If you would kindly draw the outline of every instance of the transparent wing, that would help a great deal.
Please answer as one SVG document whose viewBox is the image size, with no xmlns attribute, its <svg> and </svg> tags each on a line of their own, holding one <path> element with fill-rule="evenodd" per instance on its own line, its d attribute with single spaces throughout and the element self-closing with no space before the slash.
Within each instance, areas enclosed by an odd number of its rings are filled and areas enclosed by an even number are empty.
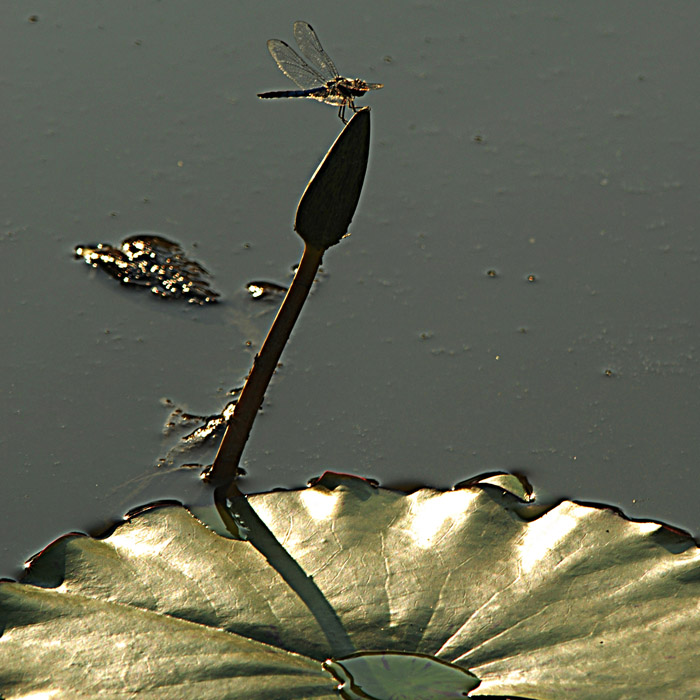
<svg viewBox="0 0 700 700">
<path fill-rule="evenodd" d="M 333 62 L 323 48 L 314 30 L 308 23 L 301 21 L 294 22 L 293 30 L 296 41 L 301 51 L 308 61 L 312 63 L 324 77 L 324 83 L 340 76 Z"/>
<path fill-rule="evenodd" d="M 291 47 L 281 40 L 272 39 L 267 42 L 268 49 L 280 70 L 297 85 L 304 90 L 326 85 L 327 79 L 314 68 L 306 63 Z"/>
</svg>

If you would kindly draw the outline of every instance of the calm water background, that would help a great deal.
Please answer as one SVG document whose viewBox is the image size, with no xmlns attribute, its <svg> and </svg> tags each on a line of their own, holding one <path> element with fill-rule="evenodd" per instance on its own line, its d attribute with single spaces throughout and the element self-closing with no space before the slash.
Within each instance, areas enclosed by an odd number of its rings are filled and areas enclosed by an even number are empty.
<svg viewBox="0 0 700 700">
<path fill-rule="evenodd" d="M 162 436 L 165 396 L 196 412 L 215 413 L 225 403 L 225 391 L 244 377 L 273 317 L 246 300 L 241 287 L 252 278 L 287 283 L 302 246 L 291 230 L 294 209 L 310 175 L 342 126 L 331 107 L 308 101 L 260 102 L 255 92 L 292 87 L 271 61 L 264 43 L 273 36 L 291 42 L 293 20 L 310 20 L 343 74 L 387 84 L 372 96 L 372 157 L 352 236 L 325 255 L 325 276 L 308 303 L 245 454 L 246 491 L 298 486 L 327 469 L 367 475 L 386 485 L 427 483 L 441 488 L 496 468 L 525 472 L 542 498 L 568 497 L 618 505 L 631 517 L 660 519 L 700 535 L 699 203 L 700 141 L 696 59 L 700 3 L 511 2 L 388 3 L 270 2 L 4 2 L 2 6 L 3 163 L 2 314 L 0 574 L 12 575 L 24 559 L 65 531 L 97 529 L 138 503 L 163 496 L 192 501 L 207 495 L 189 472 L 140 482 L 170 445 Z M 118 241 L 145 229 L 175 240 L 213 272 L 224 303 L 212 308 L 189 308 L 124 288 L 71 258 L 75 244 Z"/>
</svg>

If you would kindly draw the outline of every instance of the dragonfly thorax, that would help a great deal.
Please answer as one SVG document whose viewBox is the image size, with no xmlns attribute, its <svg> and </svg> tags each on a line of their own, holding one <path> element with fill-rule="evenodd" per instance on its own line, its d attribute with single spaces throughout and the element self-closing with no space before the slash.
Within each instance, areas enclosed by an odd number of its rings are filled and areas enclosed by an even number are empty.
<svg viewBox="0 0 700 700">
<path fill-rule="evenodd" d="M 338 76 L 332 80 L 328 81 L 323 88 L 313 91 L 309 91 L 308 96 L 319 101 L 334 105 L 347 105 L 354 109 L 354 99 L 362 96 L 371 89 L 367 83 L 360 79 L 349 79 Z"/>
<path fill-rule="evenodd" d="M 353 98 L 362 96 L 371 89 L 368 83 L 360 79 L 336 78 L 336 89 L 347 97 Z"/>
</svg>

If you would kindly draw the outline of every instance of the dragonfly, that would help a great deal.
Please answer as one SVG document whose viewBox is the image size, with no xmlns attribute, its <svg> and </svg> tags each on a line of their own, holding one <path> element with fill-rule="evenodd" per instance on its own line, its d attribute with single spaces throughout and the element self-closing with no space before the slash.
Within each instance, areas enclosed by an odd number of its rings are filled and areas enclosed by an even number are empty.
<svg viewBox="0 0 700 700">
<path fill-rule="evenodd" d="M 258 97 L 265 99 L 272 98 L 308 98 L 339 107 L 338 116 L 346 124 L 345 111 L 347 107 L 357 112 L 354 101 L 370 90 L 382 88 L 383 84 L 366 82 L 357 78 L 350 79 L 340 76 L 333 62 L 323 48 L 313 28 L 306 22 L 298 21 L 293 24 L 294 35 L 299 48 L 306 61 L 285 42 L 274 38 L 267 42 L 268 49 L 280 70 L 301 89 L 260 93 Z"/>
</svg>

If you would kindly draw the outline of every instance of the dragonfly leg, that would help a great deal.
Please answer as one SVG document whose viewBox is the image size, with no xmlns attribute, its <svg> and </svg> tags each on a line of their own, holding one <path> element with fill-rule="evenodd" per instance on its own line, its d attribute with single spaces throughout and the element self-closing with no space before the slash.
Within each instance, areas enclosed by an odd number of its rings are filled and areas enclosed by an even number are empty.
<svg viewBox="0 0 700 700">
<path fill-rule="evenodd" d="M 339 108 L 338 117 L 342 120 L 344 124 L 348 123 L 344 116 L 345 112 L 345 107 L 346 107 L 345 103 L 342 103 Z"/>
</svg>

